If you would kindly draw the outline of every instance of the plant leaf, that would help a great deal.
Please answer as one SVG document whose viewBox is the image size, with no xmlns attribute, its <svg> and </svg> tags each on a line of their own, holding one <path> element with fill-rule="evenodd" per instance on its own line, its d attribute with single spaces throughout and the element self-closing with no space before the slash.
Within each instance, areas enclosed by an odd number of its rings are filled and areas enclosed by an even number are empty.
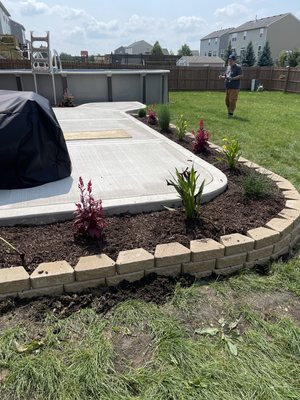
<svg viewBox="0 0 300 400">
<path fill-rule="evenodd" d="M 230 331 L 236 328 L 237 327 L 240 320 L 239 319 L 235 321 L 230 323 L 228 327 L 229 328 L 229 332 Z"/>
<path fill-rule="evenodd" d="M 206 334 L 212 336 L 214 336 L 219 333 L 219 329 L 217 328 L 216 328 L 210 327 L 212 328 L 197 329 L 195 332 L 195 334 L 206 335 Z"/>
<path fill-rule="evenodd" d="M 218 321 L 218 322 L 223 328 L 225 325 L 225 319 L 224 318 L 220 318 Z"/>
<path fill-rule="evenodd" d="M 166 210 L 171 211 L 176 211 L 176 209 L 174 208 L 169 207 L 165 206 L 163 206 Z"/>
<path fill-rule="evenodd" d="M 232 355 L 237 356 L 238 352 L 237 347 L 229 338 L 225 338 L 226 343 L 229 350 Z"/>
</svg>

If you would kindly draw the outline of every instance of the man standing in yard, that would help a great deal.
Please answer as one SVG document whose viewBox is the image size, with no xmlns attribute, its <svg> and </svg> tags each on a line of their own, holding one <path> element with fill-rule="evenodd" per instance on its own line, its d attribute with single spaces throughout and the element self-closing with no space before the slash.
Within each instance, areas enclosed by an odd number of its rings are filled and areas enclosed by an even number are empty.
<svg viewBox="0 0 300 400">
<path fill-rule="evenodd" d="M 227 69 L 225 75 L 219 75 L 219 79 L 225 79 L 226 94 L 225 103 L 227 107 L 228 113 L 228 118 L 233 117 L 240 88 L 240 81 L 242 77 L 242 69 L 240 65 L 236 64 L 236 56 L 233 54 L 229 56 Z"/>
</svg>

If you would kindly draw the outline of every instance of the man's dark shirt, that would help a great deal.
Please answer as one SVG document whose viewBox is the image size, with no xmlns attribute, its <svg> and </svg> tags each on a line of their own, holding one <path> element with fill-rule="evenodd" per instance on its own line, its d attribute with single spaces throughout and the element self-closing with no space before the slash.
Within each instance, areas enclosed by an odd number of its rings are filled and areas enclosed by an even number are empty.
<svg viewBox="0 0 300 400">
<path fill-rule="evenodd" d="M 226 89 L 239 89 L 240 87 L 240 79 L 236 80 L 234 80 L 228 81 L 231 79 L 239 75 L 242 75 L 242 68 L 237 64 L 233 64 L 230 68 L 230 65 L 227 69 L 226 74 L 226 78 L 225 83 Z M 229 80 L 227 79 L 228 77 L 229 79 Z"/>
</svg>

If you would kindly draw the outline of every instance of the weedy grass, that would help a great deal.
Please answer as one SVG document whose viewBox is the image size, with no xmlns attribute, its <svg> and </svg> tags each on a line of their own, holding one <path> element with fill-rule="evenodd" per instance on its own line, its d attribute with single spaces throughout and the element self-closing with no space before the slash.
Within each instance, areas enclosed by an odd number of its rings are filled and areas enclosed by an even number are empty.
<svg viewBox="0 0 300 400">
<path fill-rule="evenodd" d="M 300 257 L 285 262 L 277 262 L 261 273 L 246 271 L 218 282 L 208 282 L 210 299 L 216 294 L 217 313 L 221 314 L 218 322 L 208 322 L 200 317 L 192 322 L 200 327 L 187 329 L 187 322 L 170 315 L 164 307 L 131 299 L 121 303 L 109 314 L 102 316 L 90 309 L 84 309 L 65 319 L 57 319 L 52 313 L 46 319 L 42 330 L 30 320 L 8 329 L 0 329 L 0 386 L 1 400 L 88 400 L 92 399 L 113 400 L 293 400 L 300 399 L 300 332 L 299 321 L 289 318 L 277 311 L 259 313 L 245 301 L 246 296 L 282 293 L 293 294 L 295 302 L 300 295 Z M 175 119 L 183 113 L 187 119 L 189 131 L 196 127 L 200 118 L 204 118 L 214 142 L 221 144 L 223 138 L 232 134 L 240 140 L 243 156 L 286 177 L 300 189 L 300 142 L 298 138 L 298 111 L 300 100 L 298 95 L 263 91 L 259 93 L 241 92 L 235 118 L 227 120 L 223 92 L 170 92 L 170 110 Z M 126 337 L 126 350 L 130 351 L 130 339 L 138 332 L 146 332 L 150 340 L 147 359 L 141 366 L 134 368 L 126 358 L 122 359 L 123 369 L 118 369 L 120 339 Z M 194 317 L 201 302 L 204 308 L 203 294 L 198 298 L 197 284 L 187 288 L 177 285 L 169 303 L 181 313 L 186 313 L 189 319 Z M 35 327 L 39 334 L 34 338 Z"/>
</svg>

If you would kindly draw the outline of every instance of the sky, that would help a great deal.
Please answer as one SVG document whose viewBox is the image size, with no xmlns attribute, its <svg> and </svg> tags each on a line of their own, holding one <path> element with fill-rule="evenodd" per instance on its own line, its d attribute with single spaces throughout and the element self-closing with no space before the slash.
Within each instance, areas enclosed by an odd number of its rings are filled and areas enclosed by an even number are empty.
<svg viewBox="0 0 300 400">
<path fill-rule="evenodd" d="M 80 55 L 80 50 L 87 50 L 91 54 L 105 54 L 110 53 L 120 46 L 127 46 L 138 40 L 144 40 L 153 45 L 156 40 L 161 46 L 176 54 L 183 44 L 187 44 L 193 50 L 199 50 L 201 38 L 216 30 L 232 27 L 236 27 L 247 21 L 290 12 L 300 20 L 300 0 L 281 1 L 265 0 L 214 1 L 186 0 L 84 0 L 65 0 L 61 2 L 54 0 L 1 0 L 3 4 L 11 15 L 12 19 L 22 24 L 26 30 L 26 37 L 30 39 L 30 31 L 34 31 L 34 35 L 44 35 L 46 31 L 50 31 L 50 48 L 55 50 L 59 53 L 64 52 L 74 55 Z"/>
</svg>

